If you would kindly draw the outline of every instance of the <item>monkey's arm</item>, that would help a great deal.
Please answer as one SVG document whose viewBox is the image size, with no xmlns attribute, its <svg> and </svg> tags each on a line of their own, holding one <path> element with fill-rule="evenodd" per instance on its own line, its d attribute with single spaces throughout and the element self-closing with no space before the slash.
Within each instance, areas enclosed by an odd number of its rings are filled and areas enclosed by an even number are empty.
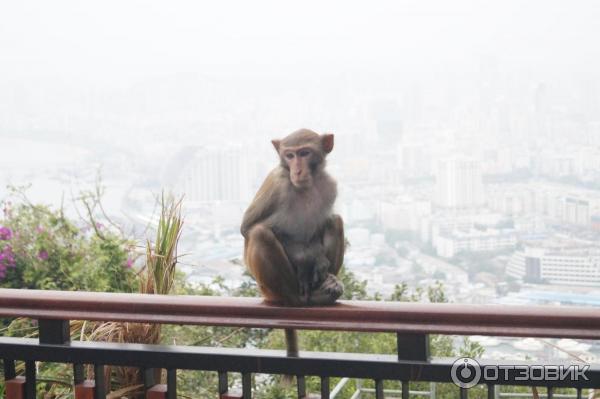
<svg viewBox="0 0 600 399">
<path fill-rule="evenodd" d="M 247 233 L 253 226 L 269 217 L 275 210 L 278 199 L 277 183 L 279 171 L 273 170 L 267 177 L 258 191 L 251 204 L 245 212 L 240 230 L 242 235 L 247 239 Z"/>
</svg>

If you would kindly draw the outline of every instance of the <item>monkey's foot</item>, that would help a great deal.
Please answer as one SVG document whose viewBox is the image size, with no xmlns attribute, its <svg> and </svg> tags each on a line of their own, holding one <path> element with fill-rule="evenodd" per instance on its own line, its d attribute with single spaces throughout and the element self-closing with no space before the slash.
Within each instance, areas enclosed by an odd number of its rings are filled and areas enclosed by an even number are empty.
<svg viewBox="0 0 600 399">
<path fill-rule="evenodd" d="M 322 286 L 322 288 L 332 296 L 335 296 L 335 299 L 339 298 L 343 294 L 344 286 L 342 282 L 338 278 L 332 274 L 328 274 L 327 277 Z"/>
<path fill-rule="evenodd" d="M 334 303 L 343 293 L 344 286 L 340 280 L 332 274 L 329 274 L 321 286 L 316 290 L 312 292 L 309 301 L 309 305 L 329 305 Z"/>
</svg>

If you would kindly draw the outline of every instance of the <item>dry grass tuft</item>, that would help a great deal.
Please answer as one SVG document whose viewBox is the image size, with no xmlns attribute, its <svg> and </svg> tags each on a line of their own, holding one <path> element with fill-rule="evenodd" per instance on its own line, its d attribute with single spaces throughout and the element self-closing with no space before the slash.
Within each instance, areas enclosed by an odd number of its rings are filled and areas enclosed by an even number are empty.
<svg viewBox="0 0 600 399">
<path fill-rule="evenodd" d="M 183 220 L 181 215 L 182 199 L 176 200 L 169 195 L 166 199 L 164 193 L 161 197 L 161 210 L 154 245 L 148 240 L 146 246 L 146 264 L 140 273 L 139 293 L 166 295 L 170 293 L 174 282 L 176 266 L 178 258 L 177 247 L 182 232 Z M 161 325 L 157 324 L 111 322 L 99 323 L 94 323 L 82 321 L 74 321 L 71 325 L 72 335 L 78 335 L 83 340 L 124 343 L 159 344 L 161 336 Z M 105 367 L 105 375 L 107 383 L 107 388 L 109 392 L 112 384 L 119 389 L 111 394 L 117 394 L 121 397 L 138 397 L 144 394 L 142 376 L 138 368 L 118 367 Z M 156 375 L 157 380 L 161 379 L 161 375 Z M 88 375 L 92 373 L 92 369 L 88 369 Z"/>
</svg>

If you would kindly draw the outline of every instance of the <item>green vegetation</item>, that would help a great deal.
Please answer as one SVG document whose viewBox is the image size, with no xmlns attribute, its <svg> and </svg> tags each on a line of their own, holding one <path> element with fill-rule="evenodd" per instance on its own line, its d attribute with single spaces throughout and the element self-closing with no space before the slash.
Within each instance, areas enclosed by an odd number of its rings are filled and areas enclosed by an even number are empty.
<svg viewBox="0 0 600 399">
<path fill-rule="evenodd" d="M 132 267 L 134 242 L 123 237 L 119 232 L 105 227 L 99 223 L 80 226 L 65 216 L 62 209 L 53 210 L 45 206 L 26 203 L 13 204 L 5 202 L 3 217 L 0 221 L 0 225 L 9 236 L 5 235 L 5 239 L 0 241 L 0 250 L 4 253 L 12 252 L 13 263 L 4 258 L 5 273 L 0 274 L 2 278 L 0 285 L 4 288 L 15 288 L 120 292 L 134 292 L 136 285 L 136 275 Z"/>
<path fill-rule="evenodd" d="M 17 203 L 4 203 L 4 215 L 0 220 L 0 288 L 19 288 L 127 292 L 162 294 L 259 296 L 257 288 L 250 276 L 237 288 L 229 289 L 218 275 L 211 284 L 192 287 L 175 268 L 177 261 L 177 243 L 182 230 L 181 202 L 162 196 L 161 213 L 154 242 L 147 241 L 144 263 L 142 254 L 135 253 L 136 244 L 108 221 L 96 215 L 99 198 L 93 195 L 81 196 L 88 216 L 79 222 L 69 219 L 62 210 L 29 203 L 23 195 Z M 88 340 L 196 345 L 215 347 L 223 346 L 239 348 L 251 347 L 281 349 L 285 346 L 282 330 L 187 326 L 158 326 L 129 323 L 100 323 L 71 321 L 72 340 Z M 301 349 L 313 351 L 349 352 L 392 354 L 396 351 L 396 334 L 378 334 L 318 331 L 299 331 Z M 343 299 L 447 302 L 442 283 L 410 292 L 406 284 L 398 285 L 391 297 L 383 298 L 380 294 L 368 295 L 366 281 L 358 281 L 351 272 L 343 270 L 340 276 L 346 287 Z M 67 398 L 72 396 L 72 371 L 70 367 L 58 364 L 39 363 L 38 398 Z M 181 398 L 217 397 L 217 374 L 213 372 L 178 371 L 178 390 Z M 114 367 L 105 369 L 112 391 L 119 391 L 122 397 L 140 397 L 140 377 L 137 369 Z M 466 339 L 455 346 L 453 337 L 431 336 L 432 356 L 480 356 L 483 350 L 479 345 Z M 255 376 L 254 397 L 267 399 L 295 397 L 295 389 L 281 384 L 279 376 Z M 12 336 L 35 336 L 38 327 L 32 319 L 2 320 L 2 334 Z M 456 398 L 459 389 L 451 384 L 437 384 L 437 398 Z M 349 398 L 360 382 L 351 380 L 337 398 Z M 306 378 L 309 392 L 318 392 L 320 383 L 317 378 Z M 469 397 L 486 397 L 483 388 L 473 388 Z M 411 389 L 429 390 L 429 383 L 411 383 Z M 400 389 L 399 382 L 388 381 L 385 389 Z M 362 388 L 373 388 L 372 381 L 362 381 Z M 232 385 L 239 384 L 239 378 L 229 378 Z M 18 370 L 23 371 L 23 365 L 18 363 Z M 332 387 L 340 380 L 332 379 Z M 0 393 L 5 388 L 0 383 Z"/>
<path fill-rule="evenodd" d="M 142 278 L 140 292 L 151 294 L 160 294 L 165 295 L 170 293 L 172 289 L 176 270 L 177 258 L 177 246 L 181 235 L 183 224 L 183 220 L 181 214 L 181 200 L 177 201 L 171 198 L 165 198 L 164 193 L 161 199 L 161 212 L 156 233 L 156 237 L 153 245 L 148 239 L 146 247 L 146 273 L 141 274 Z"/>
</svg>

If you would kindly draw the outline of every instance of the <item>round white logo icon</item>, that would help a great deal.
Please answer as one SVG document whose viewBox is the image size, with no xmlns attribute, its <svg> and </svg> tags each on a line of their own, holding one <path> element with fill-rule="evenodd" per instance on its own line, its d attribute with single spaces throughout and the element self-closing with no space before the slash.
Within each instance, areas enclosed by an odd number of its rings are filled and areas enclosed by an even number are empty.
<svg viewBox="0 0 600 399">
<path fill-rule="evenodd" d="M 481 368 L 478 362 L 473 359 L 464 357 L 456 360 L 453 364 L 451 370 L 451 377 L 454 384 L 462 388 L 470 388 L 478 384 L 481 378 Z"/>
</svg>

